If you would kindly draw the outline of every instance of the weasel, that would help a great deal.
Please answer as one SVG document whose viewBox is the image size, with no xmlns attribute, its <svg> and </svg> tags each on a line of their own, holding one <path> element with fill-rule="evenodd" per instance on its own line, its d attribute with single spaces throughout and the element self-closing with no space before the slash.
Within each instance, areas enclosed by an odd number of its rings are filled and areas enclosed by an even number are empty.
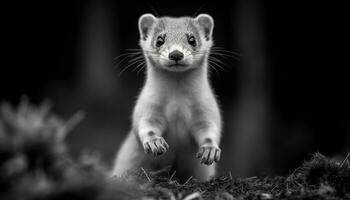
<svg viewBox="0 0 350 200">
<path fill-rule="evenodd" d="M 143 14 L 139 19 L 138 24 L 140 35 L 140 43 L 146 63 L 146 80 L 138 99 L 132 115 L 132 127 L 130 132 L 120 148 L 116 158 L 112 174 L 120 176 L 130 170 L 140 168 L 154 172 L 170 165 L 176 172 L 176 176 L 181 179 L 186 179 L 192 176 L 203 181 L 208 180 L 216 174 L 216 163 L 220 160 L 221 150 L 219 146 L 221 134 L 222 121 L 220 111 L 214 94 L 209 81 L 208 70 L 208 57 L 213 43 L 212 36 L 214 22 L 211 16 L 207 14 L 201 14 L 194 18 L 190 17 L 175 18 L 171 17 L 156 17 L 151 14 Z"/>
</svg>

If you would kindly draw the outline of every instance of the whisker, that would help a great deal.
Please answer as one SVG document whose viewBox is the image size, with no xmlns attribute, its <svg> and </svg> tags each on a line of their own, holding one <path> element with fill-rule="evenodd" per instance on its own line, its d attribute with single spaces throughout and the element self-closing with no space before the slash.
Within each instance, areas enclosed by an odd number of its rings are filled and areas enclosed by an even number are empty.
<svg viewBox="0 0 350 200">
<path fill-rule="evenodd" d="M 212 47 L 212 49 L 210 50 L 218 52 L 223 52 L 239 56 L 242 56 L 242 54 L 240 54 L 240 53 L 228 50 L 225 49 Z"/>
<path fill-rule="evenodd" d="M 141 54 L 137 53 L 124 53 L 116 57 L 113 61 L 114 61 L 114 65 L 118 66 L 119 65 L 127 59 L 132 58 L 136 56 L 138 57 L 142 56 Z"/>
<path fill-rule="evenodd" d="M 130 56 L 126 56 L 128 57 L 125 57 L 119 61 L 119 62 L 114 64 L 114 68 L 116 68 L 122 65 L 122 63 L 128 59 L 130 59 Z"/>
<path fill-rule="evenodd" d="M 220 60 L 225 63 L 229 65 L 231 66 L 228 68 L 232 68 L 231 65 L 235 63 L 232 62 L 232 58 L 231 60 L 232 57 L 225 56 L 212 54 L 212 55 L 209 56 L 212 57 L 213 57 Z M 221 58 L 225 60 L 226 61 L 221 60 Z M 237 60 L 239 59 L 233 58 Z M 216 57 L 217 56 L 219 57 Z"/>
<path fill-rule="evenodd" d="M 210 59 L 214 59 L 212 60 L 220 63 L 226 66 L 230 69 L 231 69 L 231 66 L 228 65 L 224 62 L 220 60 L 219 59 L 212 56 L 208 58 Z"/>
<path fill-rule="evenodd" d="M 168 61 L 168 59 L 158 56 L 154 56 L 150 55 L 150 57 L 154 59 L 158 59 Z"/>
<path fill-rule="evenodd" d="M 132 71 L 132 72 L 136 71 L 139 67 L 144 65 L 145 63 L 145 61 L 142 62 L 135 67 Z"/>
<path fill-rule="evenodd" d="M 217 70 L 214 66 L 209 63 L 209 66 L 211 70 L 212 68 L 215 72 L 218 78 L 220 78 L 219 74 Z"/>
<path fill-rule="evenodd" d="M 213 55 L 224 56 L 232 58 L 239 60 L 240 60 L 241 57 L 233 54 L 230 54 L 222 52 L 215 52 L 213 51 L 209 54 Z"/>
<path fill-rule="evenodd" d="M 237 57 L 238 59 L 239 56 L 232 54 L 231 54 L 224 52 L 211 51 L 210 54 L 219 54 L 217 55 L 221 54 L 219 55 L 225 55 L 231 57 Z"/>
<path fill-rule="evenodd" d="M 123 63 L 123 62 L 131 57 L 134 57 L 131 55 L 127 55 L 129 56 L 126 56 L 120 60 L 116 63 L 113 65 L 115 65 L 115 69 L 116 68 Z"/>
<path fill-rule="evenodd" d="M 139 56 L 134 58 L 133 58 L 128 61 L 128 63 L 131 63 L 138 60 L 144 59 L 144 57 L 143 56 Z"/>
<path fill-rule="evenodd" d="M 142 66 L 137 72 L 137 76 L 144 68 L 145 70 L 146 65 L 145 64 L 143 65 Z"/>
<path fill-rule="evenodd" d="M 226 72 L 226 70 L 218 64 L 215 62 L 211 60 L 207 60 L 210 61 L 208 62 L 215 65 L 221 69 L 222 70 Z"/>
<path fill-rule="evenodd" d="M 123 70 L 117 75 L 120 76 L 121 76 L 122 73 L 131 67 L 135 64 L 136 64 L 140 62 L 145 62 L 141 60 L 137 60 L 139 61 L 136 61 L 127 65 L 127 66 L 123 68 Z"/>
<path fill-rule="evenodd" d="M 141 52 L 125 52 L 127 53 L 123 53 L 113 59 L 115 61 L 124 56 L 133 55 L 137 55 L 143 53 Z"/>
<path fill-rule="evenodd" d="M 225 52 L 215 51 L 216 50 L 211 50 L 208 54 L 210 55 L 208 56 L 215 55 L 220 56 L 226 59 L 227 59 L 227 57 L 233 58 L 237 60 L 240 60 L 239 56 L 234 54 L 230 54 Z M 204 55 L 208 53 L 205 51 L 199 51 L 194 53 L 196 55 Z"/>
<path fill-rule="evenodd" d="M 219 56 L 230 62 L 231 62 L 230 58 L 229 60 L 228 57 L 231 58 L 233 58 L 237 60 L 240 60 L 238 56 L 228 54 L 219 52 L 215 52 L 211 51 L 209 54 L 210 57 L 213 57 L 213 55 L 218 56 Z M 192 55 L 204 55 L 208 54 L 208 53 L 204 51 L 202 52 L 196 52 Z"/>
<path fill-rule="evenodd" d="M 227 58 L 230 58 L 240 61 L 240 58 L 236 56 L 232 55 L 230 55 L 219 53 L 212 52 L 210 55 L 211 56 L 218 56 L 226 59 L 227 60 L 231 61 L 229 62 L 233 61 Z"/>
</svg>

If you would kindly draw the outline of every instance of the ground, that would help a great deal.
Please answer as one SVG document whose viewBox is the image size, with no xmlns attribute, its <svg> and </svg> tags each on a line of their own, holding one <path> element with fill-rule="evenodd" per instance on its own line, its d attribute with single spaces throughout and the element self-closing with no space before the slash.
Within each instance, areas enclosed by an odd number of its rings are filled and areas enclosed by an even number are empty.
<svg viewBox="0 0 350 200">
<path fill-rule="evenodd" d="M 190 177 L 186 182 L 179 182 L 176 178 L 176 172 L 170 173 L 165 169 L 161 172 L 150 172 L 140 169 L 124 177 L 108 177 L 108 169 L 99 158 L 98 154 L 85 152 L 77 159 L 72 158 L 64 141 L 64 137 L 81 118 L 79 113 L 66 121 L 51 113 L 47 103 L 37 107 L 23 100 L 17 109 L 8 104 L 4 103 L 0 106 L 0 199 L 28 200 L 61 199 L 89 200 L 96 199 L 106 200 L 133 199 L 151 200 L 156 199 L 183 200 L 206 199 L 221 200 L 252 199 L 318 199 L 331 200 L 350 199 L 350 171 L 349 152 L 342 161 L 331 160 L 319 153 L 315 154 L 287 176 L 265 177 L 252 177 L 242 178 L 232 177 L 229 172 L 222 176 L 207 182 L 200 182 Z"/>
</svg>

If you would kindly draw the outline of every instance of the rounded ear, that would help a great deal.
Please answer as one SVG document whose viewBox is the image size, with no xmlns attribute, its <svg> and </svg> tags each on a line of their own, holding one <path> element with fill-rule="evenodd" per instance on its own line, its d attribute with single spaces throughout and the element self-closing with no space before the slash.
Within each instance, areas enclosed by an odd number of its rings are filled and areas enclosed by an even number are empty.
<svg viewBox="0 0 350 200">
<path fill-rule="evenodd" d="M 211 39 L 214 26 L 214 21 L 212 17 L 208 14 L 199 14 L 195 19 L 198 23 L 201 29 L 203 30 L 205 37 L 206 40 L 210 40 Z"/>
<path fill-rule="evenodd" d="M 149 32 L 154 24 L 157 18 L 153 15 L 148 13 L 147 14 L 143 14 L 139 19 L 138 24 L 139 29 L 141 38 L 144 40 L 146 40 L 149 33 Z"/>
</svg>

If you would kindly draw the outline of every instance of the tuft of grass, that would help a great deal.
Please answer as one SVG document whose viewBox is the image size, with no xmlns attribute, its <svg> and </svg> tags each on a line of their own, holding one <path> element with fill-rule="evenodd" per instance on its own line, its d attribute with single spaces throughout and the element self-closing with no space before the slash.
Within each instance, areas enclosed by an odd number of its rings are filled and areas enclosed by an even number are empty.
<svg viewBox="0 0 350 200">
<path fill-rule="evenodd" d="M 302 167 L 301 173 L 306 183 L 311 186 L 315 187 L 326 186 L 334 189 L 338 196 L 345 196 L 350 190 L 350 167 L 348 157 L 349 159 L 349 152 L 346 157 L 341 163 L 327 159 L 326 157 L 319 153 L 315 153 L 310 161 L 304 163 Z"/>
<path fill-rule="evenodd" d="M 108 177 L 108 168 L 100 159 L 98 153 L 84 151 L 78 159 L 72 159 L 64 140 L 65 137 L 83 117 L 80 111 L 67 121 L 50 112 L 50 104 L 44 103 L 38 106 L 31 105 L 27 98 L 23 98 L 20 104 L 15 108 L 7 103 L 0 104 L 0 199 L 19 200 L 46 200 L 50 199 L 59 200 L 63 199 L 86 200 L 163 199 L 168 200 L 190 200 L 201 199 L 220 200 L 257 199 L 261 200 L 268 199 L 280 199 L 284 200 L 301 199 L 312 199 L 331 200 L 350 199 L 350 168 L 349 153 L 341 163 L 331 160 L 319 153 L 316 153 L 288 176 L 235 178 L 230 173 L 207 182 L 201 182 L 190 176 L 186 182 L 181 182 L 176 177 L 176 171 L 170 173 L 170 167 L 156 172 L 150 172 L 143 169 L 134 171 L 124 177 Z"/>
</svg>

